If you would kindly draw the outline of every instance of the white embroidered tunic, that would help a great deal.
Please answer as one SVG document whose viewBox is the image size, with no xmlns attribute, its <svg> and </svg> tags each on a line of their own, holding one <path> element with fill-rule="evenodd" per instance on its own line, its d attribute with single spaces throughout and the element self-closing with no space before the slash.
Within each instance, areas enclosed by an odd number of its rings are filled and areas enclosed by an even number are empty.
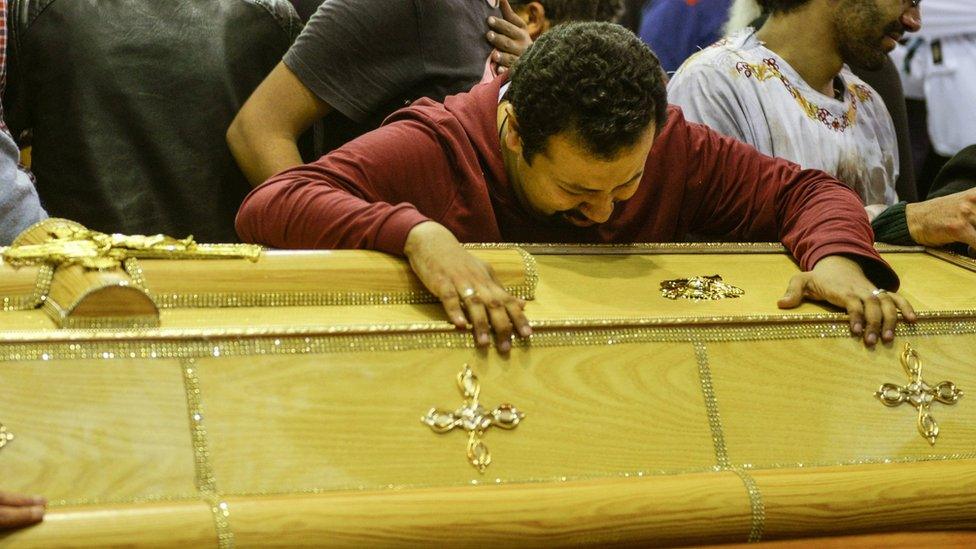
<svg viewBox="0 0 976 549">
<path fill-rule="evenodd" d="M 681 107 L 686 117 L 750 144 L 766 154 L 791 160 L 806 168 L 820 169 L 833 175 L 856 191 L 861 197 L 871 218 L 898 201 L 895 186 L 898 173 L 898 156 L 896 138 L 891 117 L 878 94 L 844 66 L 838 76 L 844 95 L 839 98 L 829 97 L 810 87 L 789 64 L 759 41 L 753 28 L 746 28 L 708 47 L 686 61 L 668 84 L 669 101 Z"/>
</svg>

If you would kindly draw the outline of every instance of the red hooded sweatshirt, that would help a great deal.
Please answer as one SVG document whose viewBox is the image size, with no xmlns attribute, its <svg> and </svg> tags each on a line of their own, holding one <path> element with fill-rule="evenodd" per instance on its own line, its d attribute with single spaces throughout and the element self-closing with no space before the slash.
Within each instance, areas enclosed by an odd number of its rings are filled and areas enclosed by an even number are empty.
<svg viewBox="0 0 976 549">
<path fill-rule="evenodd" d="M 750 146 L 684 119 L 679 107 L 669 106 L 667 122 L 655 138 L 636 195 L 617 206 L 607 223 L 584 228 L 538 219 L 521 206 L 505 172 L 496 122 L 500 89 L 507 77 L 502 77 L 446 99 L 443 105 L 424 98 L 390 116 L 382 126 L 310 164 L 290 169 L 273 177 L 247 195 L 235 222 L 242 240 L 282 248 L 370 249 L 401 255 L 408 232 L 417 224 L 431 219 L 449 228 L 461 242 L 613 243 L 682 241 L 687 235 L 739 241 L 782 241 L 807 271 L 826 255 L 843 254 L 858 259 L 875 285 L 896 290 L 899 279 L 873 248 L 873 233 L 858 195 L 828 174 L 763 155 Z"/>
</svg>

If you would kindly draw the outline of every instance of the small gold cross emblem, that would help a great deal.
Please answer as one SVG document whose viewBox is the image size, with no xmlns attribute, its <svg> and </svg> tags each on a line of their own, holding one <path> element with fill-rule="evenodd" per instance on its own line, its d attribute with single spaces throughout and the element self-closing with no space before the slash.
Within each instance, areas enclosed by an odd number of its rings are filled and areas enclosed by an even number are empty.
<svg viewBox="0 0 976 549">
<path fill-rule="evenodd" d="M 939 426 L 930 413 L 930 407 L 933 400 L 949 405 L 953 405 L 963 396 L 963 392 L 953 383 L 949 381 L 943 381 L 934 386 L 928 385 L 922 378 L 922 368 L 920 359 L 916 350 L 912 348 L 910 344 L 906 344 L 905 349 L 901 356 L 901 362 L 909 377 L 909 384 L 905 386 L 888 383 L 882 385 L 875 395 L 885 406 L 895 407 L 907 402 L 918 410 L 917 425 L 919 432 L 933 446 L 939 434 Z"/>
<path fill-rule="evenodd" d="M 501 404 L 489 413 L 479 402 L 480 388 L 478 378 L 466 363 L 463 369 L 457 376 L 457 385 L 465 399 L 459 408 L 452 412 L 432 408 L 420 420 L 437 433 L 447 433 L 456 427 L 461 428 L 468 432 L 467 455 L 468 461 L 483 474 L 491 461 L 491 456 L 482 438 L 486 430 L 493 425 L 505 429 L 514 429 L 526 416 L 511 404 Z"/>
<path fill-rule="evenodd" d="M 14 439 L 14 435 L 8 431 L 4 425 L 0 423 L 0 449 L 7 445 L 7 443 Z"/>
</svg>

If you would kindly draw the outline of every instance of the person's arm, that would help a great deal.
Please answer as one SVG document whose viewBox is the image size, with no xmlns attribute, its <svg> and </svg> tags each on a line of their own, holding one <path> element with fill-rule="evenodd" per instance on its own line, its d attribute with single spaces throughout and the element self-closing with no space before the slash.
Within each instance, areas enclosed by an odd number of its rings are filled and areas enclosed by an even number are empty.
<svg viewBox="0 0 976 549">
<path fill-rule="evenodd" d="M 407 233 L 413 226 L 428 220 L 442 221 L 457 191 L 453 183 L 456 176 L 436 134 L 429 125 L 412 118 L 386 125 L 358 138 L 312 163 L 295 167 L 278 174 L 253 191 L 245 199 L 236 218 L 237 231 L 241 239 L 278 248 L 327 249 L 370 249 L 402 256 Z"/>
<path fill-rule="evenodd" d="M 796 164 L 763 155 L 750 146 L 706 130 L 697 132 L 691 144 L 689 158 L 699 162 L 695 180 L 700 182 L 693 199 L 701 201 L 692 224 L 697 233 L 726 235 L 739 240 L 781 240 L 795 256 L 804 272 L 791 279 L 786 295 L 777 304 L 784 308 L 797 307 L 805 298 L 827 301 L 848 311 L 852 333 L 863 336 L 868 345 L 892 340 L 899 308 L 907 321 L 914 321 L 915 315 L 910 304 L 895 292 L 899 278 L 874 249 L 872 231 L 859 198 L 854 192 L 824 172 L 800 169 Z"/>
<path fill-rule="evenodd" d="M 909 245 L 919 244 L 936 247 L 959 243 L 965 244 L 971 249 L 976 248 L 976 144 L 964 149 L 947 162 L 937 176 L 928 200 L 912 203 L 901 202 L 890 207 L 871 222 L 878 241 L 894 244 Z"/>
<path fill-rule="evenodd" d="M 251 184 L 256 186 L 281 170 L 302 164 L 297 144 L 298 136 L 324 115 L 335 110 L 357 123 L 373 125 L 375 116 L 402 97 L 406 97 L 423 74 L 423 57 L 419 40 L 419 16 L 412 0 L 331 0 L 322 4 L 277 66 L 246 102 L 226 133 L 228 145 Z"/>
<path fill-rule="evenodd" d="M 0 531 L 28 526 L 42 521 L 47 501 L 39 496 L 25 496 L 0 492 Z"/>
<path fill-rule="evenodd" d="M 477 346 L 488 346 L 492 330 L 501 353 L 510 350 L 512 333 L 528 336 L 532 332 L 522 310 L 525 303 L 507 293 L 486 265 L 462 248 L 448 226 L 458 227 L 451 210 L 458 192 L 455 182 L 460 177 L 454 167 L 454 159 L 464 156 L 461 151 L 449 149 L 442 137 L 431 130 L 431 126 L 414 119 L 397 120 L 367 134 L 312 163 L 283 172 L 251 192 L 244 200 L 235 223 L 242 240 L 284 248 L 360 248 L 406 256 L 419 279 L 442 303 L 450 321 L 459 329 L 472 328 Z"/>
<path fill-rule="evenodd" d="M 331 111 L 331 107 L 308 89 L 284 63 L 279 63 L 248 99 L 235 117 L 226 134 L 227 143 L 241 170 L 253 186 L 258 186 L 276 173 L 303 163 L 297 144 L 298 138 L 317 120 L 323 117 Z"/>
</svg>

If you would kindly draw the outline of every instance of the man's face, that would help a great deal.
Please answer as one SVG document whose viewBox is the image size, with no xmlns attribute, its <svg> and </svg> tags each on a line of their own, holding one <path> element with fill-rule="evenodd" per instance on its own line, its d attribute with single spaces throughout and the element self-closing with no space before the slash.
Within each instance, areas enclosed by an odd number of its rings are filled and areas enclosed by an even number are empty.
<svg viewBox="0 0 976 549">
<path fill-rule="evenodd" d="M 918 7 L 912 5 L 911 0 L 839 0 L 837 8 L 833 13 L 839 47 L 842 59 L 846 63 L 871 70 L 881 68 L 885 55 L 893 49 L 904 33 L 917 31 L 920 27 L 920 17 Z"/>
<path fill-rule="evenodd" d="M 613 213 L 615 203 L 630 199 L 637 190 L 655 134 L 653 122 L 635 145 L 620 151 L 613 160 L 603 160 L 586 151 L 580 144 L 572 129 L 550 137 L 546 150 L 534 156 L 531 166 L 519 155 L 518 167 L 521 184 L 516 184 L 516 193 L 523 205 L 539 218 L 582 227 L 587 227 L 608 221 Z"/>
</svg>

